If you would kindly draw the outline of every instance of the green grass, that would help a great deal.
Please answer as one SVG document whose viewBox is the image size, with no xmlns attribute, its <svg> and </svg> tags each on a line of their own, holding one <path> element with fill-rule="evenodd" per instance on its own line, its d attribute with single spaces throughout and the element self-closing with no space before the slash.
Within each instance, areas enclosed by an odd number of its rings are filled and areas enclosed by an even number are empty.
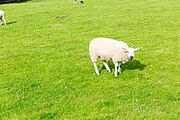
<svg viewBox="0 0 180 120">
<path fill-rule="evenodd" d="M 71 0 L 32 0 L 28 2 L 16 4 L 6 4 L 0 5 L 0 9 L 3 9 L 6 13 L 7 26 L 0 26 L 0 120 L 15 119 L 42 119 L 46 120 L 55 119 L 115 119 L 134 120 L 145 119 L 174 120 L 179 119 L 180 115 L 180 35 L 180 23 L 179 8 L 180 4 L 179 0 L 146 0 L 142 1 L 134 0 L 86 0 L 83 5 L 73 4 Z M 114 72 L 113 64 L 110 63 L 113 73 L 106 72 L 100 61 L 98 66 L 101 71 L 101 76 L 95 76 L 93 65 L 89 57 L 88 48 L 89 42 L 95 37 L 108 37 L 127 42 L 130 47 L 140 47 L 141 49 L 137 53 L 134 60 L 122 66 L 122 74 L 115 78 L 113 72 Z M 55 17 L 61 15 L 69 15 L 64 19 L 56 19 Z"/>
</svg>

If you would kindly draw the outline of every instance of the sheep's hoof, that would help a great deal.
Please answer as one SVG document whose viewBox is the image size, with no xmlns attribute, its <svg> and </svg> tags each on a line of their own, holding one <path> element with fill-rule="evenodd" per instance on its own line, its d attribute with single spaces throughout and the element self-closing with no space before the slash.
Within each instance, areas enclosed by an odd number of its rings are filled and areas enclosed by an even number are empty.
<svg viewBox="0 0 180 120">
<path fill-rule="evenodd" d="M 117 77 L 119 75 L 115 74 L 114 76 Z"/>
<path fill-rule="evenodd" d="M 100 74 L 101 73 L 97 73 L 95 74 L 99 76 Z"/>
</svg>

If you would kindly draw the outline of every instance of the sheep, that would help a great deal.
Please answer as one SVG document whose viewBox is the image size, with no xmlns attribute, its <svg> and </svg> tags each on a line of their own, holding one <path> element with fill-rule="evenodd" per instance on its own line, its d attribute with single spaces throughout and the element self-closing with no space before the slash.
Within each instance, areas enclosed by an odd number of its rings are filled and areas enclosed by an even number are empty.
<svg viewBox="0 0 180 120">
<path fill-rule="evenodd" d="M 1 20 L 2 21 L 4 21 L 5 26 L 6 24 L 5 15 L 4 11 L 0 10 L 0 24 L 1 26 L 2 24 Z"/>
<path fill-rule="evenodd" d="M 107 63 L 111 58 L 115 66 L 115 71 L 114 76 L 117 77 L 118 73 L 121 74 L 121 70 L 120 65 L 126 63 L 128 61 L 133 59 L 135 55 L 135 51 L 139 50 L 139 48 L 129 48 L 127 44 L 125 42 L 119 41 L 109 38 L 96 38 L 92 40 L 89 45 L 89 51 L 90 57 L 93 63 L 95 71 L 97 75 L 101 75 L 100 74 L 97 67 L 98 58 L 100 58 L 102 61 L 105 67 L 108 72 L 112 72 L 111 71 Z"/>
<path fill-rule="evenodd" d="M 83 4 L 85 2 L 82 0 L 72 0 L 75 2 L 73 3 Z"/>
</svg>

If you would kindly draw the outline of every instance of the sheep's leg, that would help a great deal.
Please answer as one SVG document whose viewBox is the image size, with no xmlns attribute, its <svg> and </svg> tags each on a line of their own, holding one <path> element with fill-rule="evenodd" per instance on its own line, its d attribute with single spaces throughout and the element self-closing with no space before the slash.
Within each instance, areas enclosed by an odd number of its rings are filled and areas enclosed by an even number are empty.
<svg viewBox="0 0 180 120">
<path fill-rule="evenodd" d="M 105 67 L 108 72 L 112 72 L 111 71 L 107 63 L 103 61 L 103 63 Z"/>
<path fill-rule="evenodd" d="M 0 19 L 0 25 L 2 25 L 2 19 Z"/>
<path fill-rule="evenodd" d="M 121 74 L 121 69 L 120 66 L 121 68 L 121 63 L 118 63 L 118 73 Z"/>
<path fill-rule="evenodd" d="M 97 75 L 101 75 L 100 74 L 98 70 L 97 65 L 96 63 L 92 63 L 94 64 L 94 68 Z"/>
<path fill-rule="evenodd" d="M 118 73 L 118 63 L 115 63 L 115 71 L 114 76 L 117 77 Z"/>
<path fill-rule="evenodd" d="M 6 25 L 6 21 L 3 17 L 4 24 Z"/>
</svg>

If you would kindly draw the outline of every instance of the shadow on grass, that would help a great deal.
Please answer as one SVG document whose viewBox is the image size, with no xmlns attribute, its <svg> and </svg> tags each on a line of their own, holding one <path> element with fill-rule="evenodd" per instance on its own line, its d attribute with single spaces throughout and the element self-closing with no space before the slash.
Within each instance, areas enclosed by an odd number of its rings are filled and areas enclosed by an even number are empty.
<svg viewBox="0 0 180 120">
<path fill-rule="evenodd" d="M 143 69 L 147 66 L 146 65 L 141 63 L 141 62 L 137 60 L 133 60 L 131 61 L 130 61 L 125 64 L 124 64 L 121 66 L 122 70 L 122 71 L 127 70 L 133 70 L 137 69 L 143 71 L 141 70 L 145 70 Z"/>
<path fill-rule="evenodd" d="M 0 0 L 0 4 L 4 4 L 15 3 L 21 3 L 30 1 L 32 0 Z"/>
<path fill-rule="evenodd" d="M 126 63 L 121 65 L 121 72 L 125 71 L 126 70 L 133 70 L 137 69 L 143 71 L 141 70 L 145 70 L 143 69 L 147 66 L 146 65 L 141 63 L 140 61 L 136 60 L 131 60 L 133 61 L 129 61 Z M 115 66 L 114 66 L 113 62 L 108 62 L 108 64 L 111 70 L 114 69 Z M 101 70 L 106 69 L 104 65 L 103 65 L 101 69 L 100 70 L 101 73 Z"/>
<path fill-rule="evenodd" d="M 7 25 L 11 25 L 12 24 L 17 23 L 17 21 L 11 21 L 13 22 L 8 22 Z"/>
</svg>

